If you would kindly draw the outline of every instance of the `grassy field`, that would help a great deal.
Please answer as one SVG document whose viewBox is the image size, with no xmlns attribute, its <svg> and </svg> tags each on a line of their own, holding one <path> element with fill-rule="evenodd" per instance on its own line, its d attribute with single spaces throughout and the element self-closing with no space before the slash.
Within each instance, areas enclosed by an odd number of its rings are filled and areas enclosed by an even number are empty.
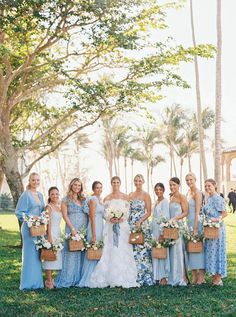
<svg viewBox="0 0 236 317">
<path fill-rule="evenodd" d="M 173 288 L 169 286 L 161 287 L 156 286 L 150 287 L 144 287 L 137 289 L 84 289 L 44 290 L 25 292 L 19 291 L 21 260 L 21 250 L 18 246 L 19 242 L 18 224 L 14 215 L 5 213 L 0 213 L 0 220 L 0 316 L 24 317 L 29 316 L 39 317 L 50 316 L 107 316 L 130 316 L 134 317 L 143 316 L 152 317 L 167 316 L 196 316 L 200 317 L 225 316 L 236 316 L 236 215 L 231 214 L 226 218 L 227 232 L 228 276 L 224 281 L 224 287 L 213 287 L 209 284 L 202 286 L 190 286 L 182 288 Z"/>
</svg>

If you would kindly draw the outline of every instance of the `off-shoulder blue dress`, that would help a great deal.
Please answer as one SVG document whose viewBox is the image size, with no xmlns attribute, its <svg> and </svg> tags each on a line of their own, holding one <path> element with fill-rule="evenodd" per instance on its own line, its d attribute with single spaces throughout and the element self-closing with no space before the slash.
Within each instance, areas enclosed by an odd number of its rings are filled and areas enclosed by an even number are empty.
<svg viewBox="0 0 236 317">
<path fill-rule="evenodd" d="M 22 239 L 23 243 L 22 250 L 22 268 L 21 275 L 20 290 L 26 290 L 43 288 L 45 286 L 43 285 L 42 268 L 39 253 L 36 249 L 34 241 L 38 238 L 36 237 L 32 237 L 29 229 L 26 222 L 23 222 L 23 213 L 27 214 L 25 215 L 39 216 L 44 209 L 45 206 L 43 196 L 40 192 L 37 192 L 40 200 L 40 204 L 37 203 L 34 198 L 31 191 L 27 190 L 28 191 L 23 192 L 18 201 L 15 212 L 18 219 L 23 223 L 21 229 Z"/>
</svg>

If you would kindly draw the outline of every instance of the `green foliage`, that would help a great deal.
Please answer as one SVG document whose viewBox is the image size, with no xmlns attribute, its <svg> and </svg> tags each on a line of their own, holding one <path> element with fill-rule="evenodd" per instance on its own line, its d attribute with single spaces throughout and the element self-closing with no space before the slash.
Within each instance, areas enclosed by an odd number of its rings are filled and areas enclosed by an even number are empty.
<svg viewBox="0 0 236 317">
<path fill-rule="evenodd" d="M 182 316 L 197 317 L 201 316 L 210 317 L 236 316 L 236 301 L 235 297 L 236 285 L 235 267 L 236 263 L 235 245 L 236 241 L 236 219 L 232 214 L 226 218 L 227 229 L 228 273 L 228 277 L 224 281 L 224 287 L 213 287 L 209 285 L 210 280 L 207 277 L 207 284 L 200 286 L 174 287 L 166 286 L 161 287 L 157 286 L 123 289 L 119 288 L 108 288 L 102 289 L 74 288 L 55 290 L 44 290 L 25 292 L 19 290 L 21 263 L 21 250 L 17 247 L 19 236 L 17 225 L 16 217 L 11 214 L 0 215 L 0 246 L 1 262 L 0 271 L 1 277 L 0 300 L 0 315 L 8 317 L 16 316 L 18 317 L 33 316 L 31 317 L 63 316 L 78 317 L 76 316 L 97 317 L 101 317 L 108 316 L 113 317 L 124 316 L 141 317 L 145 316 L 152 317 L 165 317 Z"/>
<path fill-rule="evenodd" d="M 14 205 L 13 206 L 13 201 L 11 195 L 7 193 L 1 193 L 0 196 L 0 208 L 4 210 L 9 209 L 13 209 Z"/>
</svg>

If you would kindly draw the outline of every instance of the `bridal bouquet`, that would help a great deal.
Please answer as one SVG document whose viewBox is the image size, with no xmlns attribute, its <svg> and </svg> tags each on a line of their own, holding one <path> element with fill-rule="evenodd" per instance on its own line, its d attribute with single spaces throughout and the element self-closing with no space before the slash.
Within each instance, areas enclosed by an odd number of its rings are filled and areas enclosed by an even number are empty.
<svg viewBox="0 0 236 317">
<path fill-rule="evenodd" d="M 118 219 L 118 220 L 122 219 L 126 214 L 127 216 L 127 211 L 123 209 L 119 208 L 109 207 L 107 208 L 106 209 L 106 216 L 109 220 L 114 219 Z"/>
</svg>

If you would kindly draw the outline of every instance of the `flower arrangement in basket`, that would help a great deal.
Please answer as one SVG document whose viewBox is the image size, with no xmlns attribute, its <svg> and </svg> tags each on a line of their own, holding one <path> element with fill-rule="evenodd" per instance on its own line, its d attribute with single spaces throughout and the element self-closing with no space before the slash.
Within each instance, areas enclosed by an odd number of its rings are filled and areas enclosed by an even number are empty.
<svg viewBox="0 0 236 317">
<path fill-rule="evenodd" d="M 85 250 L 86 240 L 85 238 L 86 230 L 83 226 L 81 229 L 77 231 L 76 235 L 73 236 L 72 233 L 66 234 L 65 235 L 65 239 L 68 240 L 68 245 L 69 251 L 73 252 L 77 251 L 81 251 Z"/>
<path fill-rule="evenodd" d="M 57 251 L 61 251 L 63 248 L 62 240 L 60 239 L 54 242 L 55 243 L 50 243 L 45 237 L 41 236 L 41 237 L 36 240 L 38 241 L 34 241 L 37 250 L 41 250 L 41 256 L 40 254 L 41 261 L 55 261 L 57 258 Z"/>
<path fill-rule="evenodd" d="M 222 219 L 220 218 L 216 222 L 214 219 L 214 221 L 209 218 L 206 218 L 206 216 L 203 220 L 203 227 L 204 237 L 207 239 L 218 239 L 219 237 L 220 231 L 221 222 L 222 224 Z"/>
<path fill-rule="evenodd" d="M 180 223 L 177 221 L 173 221 L 168 220 L 164 217 L 162 217 L 158 222 L 160 225 L 160 227 L 163 232 L 163 237 L 164 239 L 168 239 L 177 240 L 179 237 L 179 232 L 182 227 Z"/>
<path fill-rule="evenodd" d="M 102 256 L 102 252 L 104 244 L 102 240 L 99 240 L 94 243 L 90 243 L 86 242 L 87 258 L 89 260 L 100 260 L 101 256 Z"/>
<path fill-rule="evenodd" d="M 205 235 L 201 234 L 194 235 L 192 228 L 189 229 L 187 226 L 183 232 L 184 241 L 185 239 L 186 243 L 186 246 L 187 252 L 192 253 L 201 253 L 203 250 L 203 246 L 204 236 Z"/>
<path fill-rule="evenodd" d="M 166 259 L 167 257 L 167 248 L 174 245 L 176 242 L 175 240 L 169 239 L 164 239 L 163 241 L 159 241 L 153 238 L 149 241 L 149 242 L 152 247 L 152 258 L 157 259 Z"/>
<path fill-rule="evenodd" d="M 143 245 L 144 243 L 144 230 L 142 226 L 141 225 L 138 229 L 134 229 L 130 232 L 129 239 L 129 243 L 132 244 L 138 244 Z"/>
<path fill-rule="evenodd" d="M 25 215 L 27 214 L 23 213 L 23 219 L 27 224 L 27 225 L 30 229 L 30 233 L 32 237 L 39 236 L 43 236 L 46 234 L 45 225 L 47 225 L 49 221 L 49 217 L 47 211 L 43 211 L 39 217 L 34 216 L 30 215 Z"/>
</svg>

